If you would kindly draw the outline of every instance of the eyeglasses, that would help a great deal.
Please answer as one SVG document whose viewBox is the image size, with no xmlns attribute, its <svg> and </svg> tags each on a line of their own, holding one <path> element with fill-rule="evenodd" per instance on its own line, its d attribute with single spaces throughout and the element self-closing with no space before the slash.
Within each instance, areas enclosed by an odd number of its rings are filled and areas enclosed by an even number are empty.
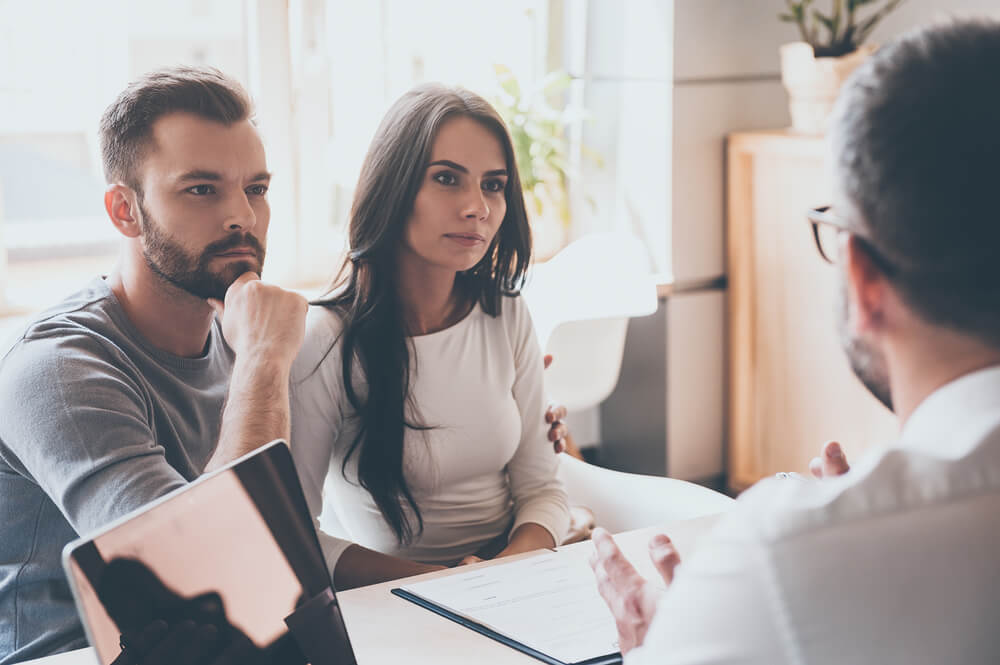
<svg viewBox="0 0 1000 665">
<path fill-rule="evenodd" d="M 891 275 L 897 272 L 895 266 L 876 249 L 871 241 L 856 231 L 850 229 L 845 221 L 830 212 L 832 207 L 828 205 L 810 209 L 806 215 L 811 225 L 816 247 L 820 255 L 826 262 L 833 264 L 836 256 L 837 237 L 842 232 L 851 234 L 856 238 L 865 251 L 884 274 Z"/>
</svg>

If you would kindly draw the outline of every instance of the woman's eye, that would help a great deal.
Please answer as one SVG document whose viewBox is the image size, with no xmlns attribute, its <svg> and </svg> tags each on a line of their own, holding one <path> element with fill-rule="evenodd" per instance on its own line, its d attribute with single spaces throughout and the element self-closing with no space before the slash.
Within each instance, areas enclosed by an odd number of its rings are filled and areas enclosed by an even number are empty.
<svg viewBox="0 0 1000 665">
<path fill-rule="evenodd" d="M 211 194 L 215 191 L 213 185 L 201 184 L 187 188 L 189 189 L 185 190 L 190 193 L 194 194 L 198 196 L 203 196 Z"/>
<path fill-rule="evenodd" d="M 262 196 L 266 194 L 269 188 L 265 185 L 259 184 L 261 185 L 253 185 L 246 190 L 249 194 L 253 195 Z"/>
<path fill-rule="evenodd" d="M 457 179 L 452 173 L 446 172 L 442 172 L 433 176 L 433 179 L 440 184 L 445 185 L 453 185 L 457 183 Z"/>
<path fill-rule="evenodd" d="M 505 186 L 505 182 L 500 180 L 488 180 L 483 183 L 482 188 L 489 192 L 495 193 L 504 191 Z"/>
</svg>

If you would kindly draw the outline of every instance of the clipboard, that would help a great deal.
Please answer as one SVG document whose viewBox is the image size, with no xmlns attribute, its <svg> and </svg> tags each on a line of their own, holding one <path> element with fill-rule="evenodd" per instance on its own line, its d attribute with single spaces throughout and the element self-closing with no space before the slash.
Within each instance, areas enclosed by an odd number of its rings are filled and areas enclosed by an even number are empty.
<svg viewBox="0 0 1000 665">
<path fill-rule="evenodd" d="M 551 665 L 602 665 L 622 662 L 615 620 L 599 592 L 584 550 L 570 549 L 547 551 L 485 566 L 472 566 L 460 572 L 414 582 L 390 589 L 391 593 L 477 633 Z"/>
<path fill-rule="evenodd" d="M 472 620 L 425 599 L 402 588 L 392 588 L 391 593 L 463 626 L 471 630 L 550 665 L 617 665 L 623 663 L 623 658 L 620 652 L 595 657 L 585 660 L 572 663 L 566 663 Z"/>
</svg>

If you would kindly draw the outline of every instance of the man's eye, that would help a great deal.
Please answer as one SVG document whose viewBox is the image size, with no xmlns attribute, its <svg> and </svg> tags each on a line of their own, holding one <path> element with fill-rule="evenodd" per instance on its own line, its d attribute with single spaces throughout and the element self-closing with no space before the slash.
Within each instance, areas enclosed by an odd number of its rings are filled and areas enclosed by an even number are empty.
<svg viewBox="0 0 1000 665">
<path fill-rule="evenodd" d="M 203 196 L 211 194 L 215 192 L 214 186 L 205 184 L 201 184 L 190 187 L 185 191 L 199 196 Z"/>
<path fill-rule="evenodd" d="M 249 194 L 258 196 L 262 196 L 266 194 L 269 188 L 265 185 L 259 184 L 261 185 L 253 185 L 246 190 Z"/>
<path fill-rule="evenodd" d="M 446 172 L 442 172 L 433 176 L 433 179 L 440 184 L 448 186 L 456 184 L 457 179 L 452 173 Z"/>
<path fill-rule="evenodd" d="M 488 180 L 483 183 L 482 188 L 489 192 L 496 193 L 504 191 L 505 186 L 505 182 L 500 180 Z"/>
</svg>

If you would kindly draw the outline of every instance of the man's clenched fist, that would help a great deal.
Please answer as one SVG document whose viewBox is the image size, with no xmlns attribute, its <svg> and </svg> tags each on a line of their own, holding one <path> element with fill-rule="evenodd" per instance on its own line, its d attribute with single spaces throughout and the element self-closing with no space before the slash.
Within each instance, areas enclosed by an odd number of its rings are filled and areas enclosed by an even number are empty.
<svg viewBox="0 0 1000 665">
<path fill-rule="evenodd" d="M 303 296 L 271 284 L 264 283 L 256 273 L 248 272 L 237 278 L 227 290 L 224 303 L 210 298 L 209 303 L 216 311 L 220 319 L 225 339 L 236 354 L 237 358 L 251 358 L 261 361 L 270 361 L 285 367 L 290 367 L 303 341 L 308 302 Z"/>
</svg>

